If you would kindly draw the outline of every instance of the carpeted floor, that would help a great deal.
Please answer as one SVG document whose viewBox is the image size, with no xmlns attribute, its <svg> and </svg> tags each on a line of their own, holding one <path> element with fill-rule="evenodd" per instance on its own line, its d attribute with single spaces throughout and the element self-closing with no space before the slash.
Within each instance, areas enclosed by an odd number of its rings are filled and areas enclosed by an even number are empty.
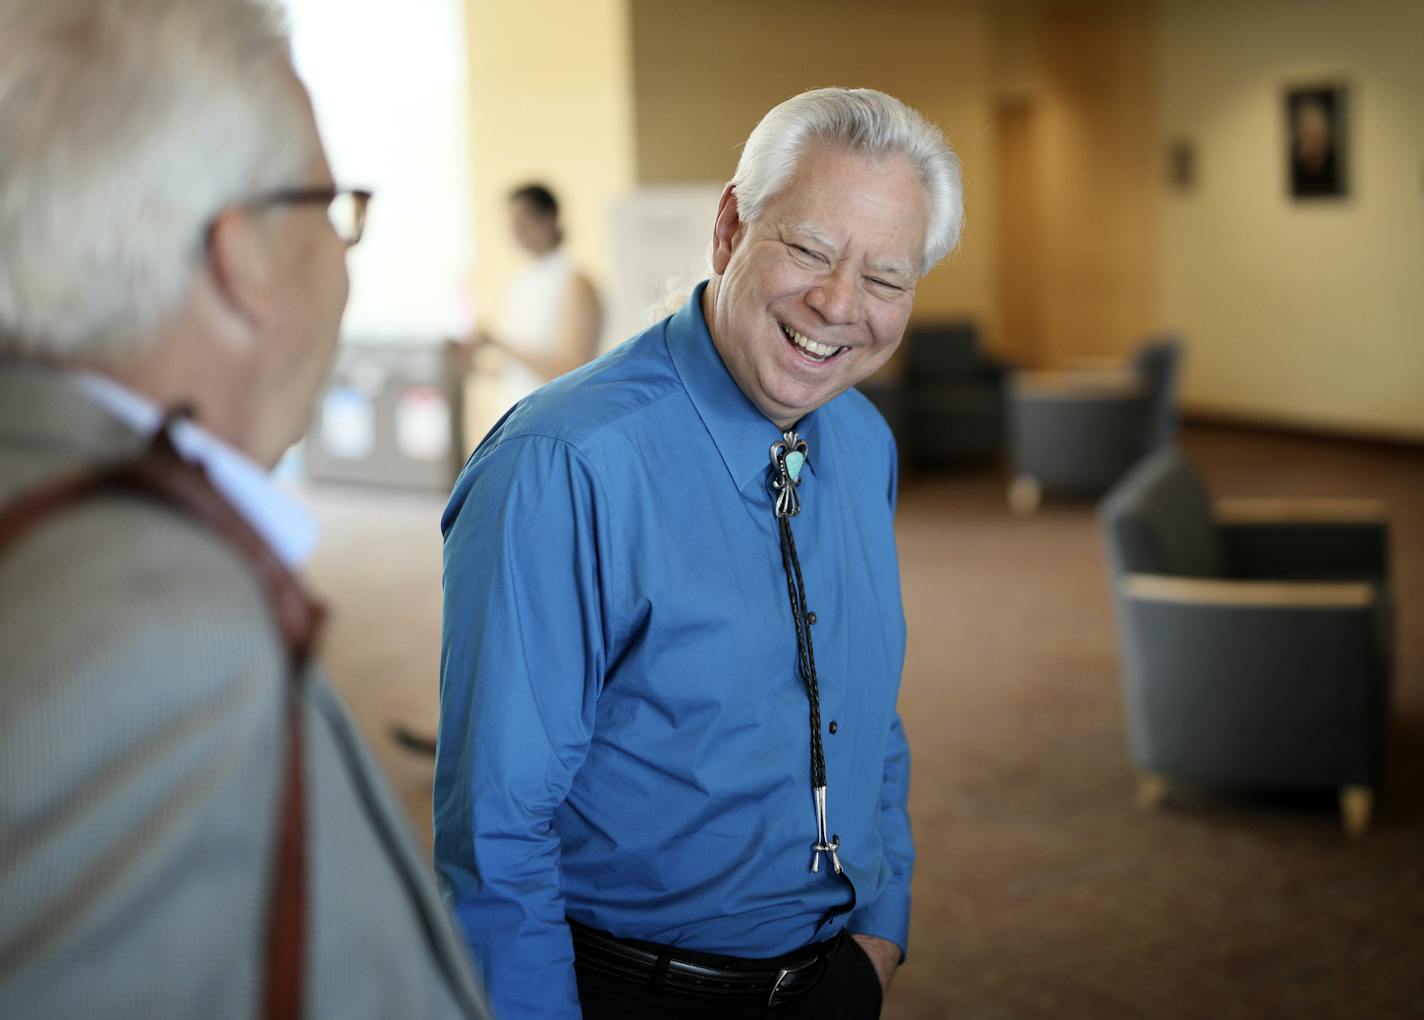
<svg viewBox="0 0 1424 1020">
<path fill-rule="evenodd" d="M 1013 519 L 1004 507 L 1004 476 L 994 471 L 905 480 L 898 526 L 910 646 L 900 705 L 915 756 L 911 807 L 919 852 L 909 961 L 895 981 L 884 1013 L 888 1020 L 928 1018 L 1399 1018 L 1424 1016 L 1424 450 L 1195 427 L 1183 439 L 1217 495 L 1379 496 L 1391 506 L 1398 639 L 1394 734 L 1389 775 L 1373 829 L 1356 842 L 1341 835 L 1333 797 L 1249 801 L 1175 790 L 1162 810 L 1145 814 L 1133 805 L 1134 776 L 1126 759 L 1104 558 L 1091 505 L 1051 503 L 1032 520 Z M 428 847 L 431 764 L 396 747 L 387 735 L 392 722 L 432 730 L 437 709 L 440 550 L 438 520 L 443 498 L 319 488 L 308 492 L 326 527 L 311 579 L 336 610 L 323 655 Z"/>
</svg>

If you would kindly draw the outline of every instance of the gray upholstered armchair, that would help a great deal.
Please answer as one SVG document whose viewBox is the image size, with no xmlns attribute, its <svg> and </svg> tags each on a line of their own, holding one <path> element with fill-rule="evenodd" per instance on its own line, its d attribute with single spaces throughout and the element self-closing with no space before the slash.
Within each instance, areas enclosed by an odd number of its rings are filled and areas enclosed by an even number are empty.
<svg viewBox="0 0 1424 1020">
<path fill-rule="evenodd" d="M 916 469 L 938 469 L 994 460 L 1001 455 L 1006 443 L 1006 384 L 1009 367 L 981 348 L 977 326 L 966 321 L 919 324 L 911 328 L 905 339 L 906 354 L 900 375 L 869 380 L 858 387 L 876 405 L 893 429 L 903 460 Z"/>
<path fill-rule="evenodd" d="M 1128 364 L 1054 372 L 1026 372 L 1015 375 L 1009 402 L 1009 428 L 1014 464 L 1008 502 L 1017 513 L 1030 514 L 1038 508 L 1044 493 L 1096 497 L 1121 478 L 1142 455 L 1172 444 L 1176 430 L 1175 386 L 1182 344 L 1174 337 L 1160 337 L 1145 342 Z"/>
<path fill-rule="evenodd" d="M 1382 504 L 1358 500 L 1234 500 L 1213 504 L 1187 459 L 1169 448 L 1143 461 L 1109 493 L 1100 510 L 1113 576 L 1131 758 L 1141 774 L 1139 797 L 1148 806 L 1162 799 L 1168 780 L 1235 790 L 1333 789 L 1339 791 L 1343 825 L 1353 835 L 1367 828 L 1382 769 L 1389 709 L 1392 649 L 1387 527 Z"/>
</svg>

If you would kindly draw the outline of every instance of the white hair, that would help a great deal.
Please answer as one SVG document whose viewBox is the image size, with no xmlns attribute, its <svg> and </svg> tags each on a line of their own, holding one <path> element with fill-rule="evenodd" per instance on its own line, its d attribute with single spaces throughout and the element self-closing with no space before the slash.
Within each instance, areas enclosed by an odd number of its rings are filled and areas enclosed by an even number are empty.
<svg viewBox="0 0 1424 1020">
<path fill-rule="evenodd" d="M 748 136 L 732 180 L 740 220 L 753 221 L 790 180 L 807 148 L 820 141 L 877 159 L 899 154 L 908 157 L 925 187 L 929 202 L 929 219 L 919 270 L 923 276 L 957 246 L 963 224 L 963 192 L 959 162 L 938 128 L 898 99 L 877 90 L 828 87 L 809 91 L 790 98 L 769 111 Z M 712 248 L 709 244 L 700 268 L 692 274 L 674 276 L 667 281 L 664 296 L 643 310 L 647 323 L 674 313 L 687 301 L 696 283 L 712 272 Z"/>
<path fill-rule="evenodd" d="M 892 96 L 873 89 L 822 88 L 805 92 L 779 104 L 765 115 L 747 139 L 731 182 L 735 189 L 740 220 L 755 220 L 770 199 L 788 184 L 808 146 L 820 141 L 879 160 L 896 154 L 907 156 L 925 187 L 929 201 L 929 221 L 919 269 L 924 276 L 957 245 L 963 221 L 963 194 L 959 162 L 939 130 L 914 110 Z"/>
<path fill-rule="evenodd" d="M 319 151 L 291 65 L 289 39 L 282 17 L 264 0 L 5 0 L 0 7 L 0 311 L 0 350 L 66 359 L 82 355 L 115 357 L 137 350 L 181 309 L 206 251 L 207 229 L 222 208 L 272 188 L 299 185 Z"/>
</svg>

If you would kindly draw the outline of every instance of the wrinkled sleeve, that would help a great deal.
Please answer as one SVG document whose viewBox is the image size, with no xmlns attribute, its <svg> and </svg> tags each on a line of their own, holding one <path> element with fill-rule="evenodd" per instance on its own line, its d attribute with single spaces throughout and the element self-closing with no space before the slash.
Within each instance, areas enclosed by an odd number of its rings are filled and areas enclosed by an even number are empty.
<svg viewBox="0 0 1424 1020">
<path fill-rule="evenodd" d="M 522 435 L 476 455 L 460 480 L 442 525 L 445 534 L 440 723 L 434 795 L 435 863 L 439 883 L 468 940 L 497 1016 L 575 1018 L 580 1016 L 561 878 L 560 843 L 554 820 L 587 753 L 606 662 L 603 513 L 593 472 L 576 450 L 560 440 Z"/>
<path fill-rule="evenodd" d="M 896 441 L 886 428 L 886 441 L 888 445 L 889 477 L 887 496 L 892 519 L 897 509 L 898 495 L 899 456 Z"/>
<path fill-rule="evenodd" d="M 910 884 L 915 856 L 907 807 L 909 780 L 909 750 L 899 715 L 895 713 L 887 746 L 881 795 L 881 833 L 885 856 L 891 871 L 891 880 L 874 901 L 853 911 L 848 921 L 848 929 L 853 932 L 873 935 L 890 940 L 900 947 L 903 958 L 907 949 L 910 905 Z"/>
<path fill-rule="evenodd" d="M 910 884 L 915 856 L 908 810 L 910 755 L 899 712 L 893 716 L 887 743 L 881 792 L 881 833 L 885 854 L 891 870 L 891 881 L 875 901 L 854 911 L 848 921 L 849 931 L 885 937 L 900 947 L 903 959 L 907 950 L 910 902 Z M 887 496 L 892 519 L 897 506 L 898 486 L 898 453 L 894 439 L 887 427 L 884 431 L 888 450 L 889 474 Z M 901 607 L 897 605 L 895 610 L 903 627 Z"/>
</svg>

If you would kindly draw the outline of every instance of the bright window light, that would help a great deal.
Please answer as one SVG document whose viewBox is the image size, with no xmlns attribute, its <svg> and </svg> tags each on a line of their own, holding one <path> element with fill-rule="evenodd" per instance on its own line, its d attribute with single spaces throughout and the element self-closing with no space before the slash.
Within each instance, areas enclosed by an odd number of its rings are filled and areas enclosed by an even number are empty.
<svg viewBox="0 0 1424 1020">
<path fill-rule="evenodd" d="M 375 192 L 363 241 L 349 255 L 352 289 L 343 330 L 345 338 L 368 340 L 433 340 L 467 332 L 474 321 L 469 282 L 474 237 L 469 164 L 466 40 L 462 0 L 282 0 L 291 22 L 296 68 L 308 87 L 336 180 L 344 185 L 370 188 Z"/>
</svg>

